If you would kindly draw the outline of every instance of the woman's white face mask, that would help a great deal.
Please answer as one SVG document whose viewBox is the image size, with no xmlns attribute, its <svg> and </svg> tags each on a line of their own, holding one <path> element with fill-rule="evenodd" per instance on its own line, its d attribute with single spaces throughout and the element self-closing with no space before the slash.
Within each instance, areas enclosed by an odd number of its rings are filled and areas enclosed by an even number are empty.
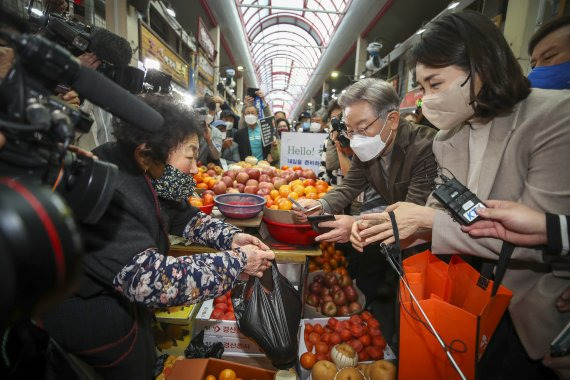
<svg viewBox="0 0 570 380">
<path fill-rule="evenodd" d="M 424 96 L 422 100 L 422 111 L 424 116 L 436 127 L 442 130 L 449 130 L 463 123 L 468 120 L 474 115 L 475 111 L 472 105 L 470 94 L 471 79 L 464 77 L 454 82 L 446 89 L 437 93 Z"/>
</svg>

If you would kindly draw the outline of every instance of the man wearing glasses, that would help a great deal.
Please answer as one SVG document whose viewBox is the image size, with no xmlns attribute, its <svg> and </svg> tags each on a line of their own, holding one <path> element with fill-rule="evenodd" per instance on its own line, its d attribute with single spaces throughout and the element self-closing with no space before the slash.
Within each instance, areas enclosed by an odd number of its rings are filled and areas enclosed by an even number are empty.
<svg viewBox="0 0 570 380">
<path fill-rule="evenodd" d="M 399 99 L 391 84 L 378 79 L 368 78 L 359 81 L 347 88 L 345 93 L 340 96 L 338 102 L 342 108 L 346 127 L 345 136 L 350 139 L 350 145 L 355 155 L 349 170 L 341 184 L 319 200 L 304 199 L 298 201 L 307 209 L 318 205 L 322 206 L 308 214 L 313 215 L 325 213 L 340 214 L 344 208 L 370 185 L 377 192 L 375 212 L 381 212 L 386 206 L 396 202 L 403 201 L 424 205 L 428 196 L 432 190 L 432 182 L 436 174 L 437 167 L 432 150 L 432 142 L 436 131 L 424 126 L 412 124 L 399 116 Z M 327 227 L 333 230 L 317 237 L 316 241 L 348 242 L 355 217 L 348 215 L 336 215 L 336 221 L 321 222 L 318 227 Z M 297 219 L 306 222 L 306 215 L 296 210 Z"/>
</svg>

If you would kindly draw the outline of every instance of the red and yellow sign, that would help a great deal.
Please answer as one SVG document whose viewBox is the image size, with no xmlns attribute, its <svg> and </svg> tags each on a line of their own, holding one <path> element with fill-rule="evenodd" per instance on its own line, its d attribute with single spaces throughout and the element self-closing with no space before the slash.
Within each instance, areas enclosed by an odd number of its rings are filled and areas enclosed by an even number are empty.
<svg viewBox="0 0 570 380">
<path fill-rule="evenodd" d="M 165 43 L 148 28 L 144 23 L 140 22 L 139 24 L 140 38 L 140 59 L 144 62 L 144 58 L 151 58 L 157 60 L 161 65 L 160 71 L 165 73 L 171 75 L 173 80 L 185 88 L 188 88 L 189 82 L 189 65 Z"/>
</svg>

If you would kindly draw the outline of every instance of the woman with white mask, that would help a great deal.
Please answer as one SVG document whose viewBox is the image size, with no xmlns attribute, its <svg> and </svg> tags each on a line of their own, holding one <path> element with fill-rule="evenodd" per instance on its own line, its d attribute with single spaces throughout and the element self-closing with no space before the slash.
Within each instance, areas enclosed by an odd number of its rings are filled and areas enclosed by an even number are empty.
<svg viewBox="0 0 570 380">
<path fill-rule="evenodd" d="M 425 93 L 422 106 L 424 115 L 440 130 L 433 144 L 434 155 L 447 178 L 453 176 L 478 196 L 483 202 L 488 199 L 516 201 L 543 212 L 562 214 L 570 214 L 570 178 L 567 167 L 570 160 L 570 106 L 570 96 L 568 92 L 531 89 L 509 45 L 500 31 L 491 21 L 479 13 L 462 12 L 448 15 L 431 23 L 411 52 L 416 68 L 416 76 Z M 570 257 L 545 258 L 541 247 L 515 247 L 502 282 L 513 294 L 509 310 L 501 322 L 479 365 L 478 371 L 480 378 L 555 378 L 554 373 L 539 362 L 549 354 L 550 343 L 570 320 L 570 315 L 556 310 L 556 300 L 569 285 Z M 472 239 L 432 195 L 426 207 L 403 202 L 392 205 L 387 209 L 394 211 L 401 239 L 423 236 L 431 239 L 433 254 L 463 253 L 497 262 L 503 241 L 495 238 Z M 394 243 L 393 229 L 387 212 L 367 216 L 353 225 L 351 241 L 358 250 L 374 242 Z M 570 368 L 558 369 L 560 377 L 570 378 Z M 466 213 L 474 216 L 478 206 L 474 205 Z"/>
</svg>

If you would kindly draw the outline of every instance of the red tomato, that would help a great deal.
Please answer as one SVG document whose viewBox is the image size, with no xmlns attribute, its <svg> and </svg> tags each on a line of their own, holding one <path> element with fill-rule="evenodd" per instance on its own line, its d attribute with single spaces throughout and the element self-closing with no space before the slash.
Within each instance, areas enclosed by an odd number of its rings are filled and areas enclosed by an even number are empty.
<svg viewBox="0 0 570 380">
<path fill-rule="evenodd" d="M 333 317 L 328 320 L 327 325 L 331 327 L 334 330 L 338 323 L 338 320 L 335 318 Z"/>
<path fill-rule="evenodd" d="M 214 196 L 211 194 L 205 194 L 203 197 L 203 204 L 204 206 L 214 204 Z"/>
<path fill-rule="evenodd" d="M 349 320 L 350 320 L 350 323 L 356 325 L 361 325 L 362 323 L 362 319 L 357 315 L 352 315 Z"/>
<path fill-rule="evenodd" d="M 358 339 L 355 339 L 348 342 L 348 344 L 352 346 L 357 352 L 361 352 L 362 351 L 364 346 L 362 344 Z"/>
<path fill-rule="evenodd" d="M 305 326 L 305 332 L 311 333 L 312 331 L 313 333 L 313 325 L 306 323 Z"/>
<path fill-rule="evenodd" d="M 362 362 L 370 360 L 370 357 L 366 350 L 362 350 L 362 351 L 358 353 L 358 358 L 359 362 Z"/>
<path fill-rule="evenodd" d="M 227 301 L 226 297 L 224 296 L 219 296 L 214 299 L 214 304 L 222 303 L 226 303 Z"/>
<path fill-rule="evenodd" d="M 322 334 L 324 333 L 324 329 L 322 325 L 318 323 L 314 325 L 314 332 L 319 333 L 317 334 Z"/>
<path fill-rule="evenodd" d="M 226 312 L 224 315 L 224 319 L 229 320 L 236 320 L 235 314 L 232 312 Z"/>
<path fill-rule="evenodd" d="M 352 335 L 356 338 L 358 338 L 362 336 L 363 334 L 363 329 L 361 325 L 352 325 L 351 330 Z"/>
<path fill-rule="evenodd" d="M 346 329 L 342 329 L 340 333 L 340 338 L 341 336 L 342 341 L 347 342 L 352 338 L 352 335 L 350 331 Z"/>
<path fill-rule="evenodd" d="M 328 344 L 324 342 L 318 342 L 315 346 L 316 352 L 319 353 L 326 354 L 329 350 Z"/>
<path fill-rule="evenodd" d="M 372 340 L 370 336 L 371 335 L 363 335 L 357 339 L 362 343 L 364 347 L 369 346 L 372 344 Z"/>
<path fill-rule="evenodd" d="M 309 336 L 309 340 L 314 344 L 319 343 L 321 339 L 320 340 L 320 335 L 314 332 L 311 332 Z"/>
<path fill-rule="evenodd" d="M 369 330 L 369 334 L 372 336 L 382 336 L 382 334 L 380 330 L 381 329 L 375 328 L 370 328 Z"/>
<path fill-rule="evenodd" d="M 324 360 L 328 360 L 327 357 L 327 355 L 322 353 L 317 353 L 316 356 L 316 361 Z"/>
<path fill-rule="evenodd" d="M 332 333 L 330 336 L 329 343 L 333 346 L 337 344 L 341 343 L 342 340 L 341 339 L 340 335 L 337 333 Z"/>
<path fill-rule="evenodd" d="M 225 303 L 217 303 L 214 308 L 217 309 L 218 309 L 225 313 L 227 310 L 228 312 L 228 305 Z"/>
<path fill-rule="evenodd" d="M 306 352 L 301 355 L 300 359 L 300 363 L 302 367 L 308 370 L 312 369 L 312 368 L 316 361 L 316 357 L 313 353 L 309 352 Z"/>
<path fill-rule="evenodd" d="M 360 316 L 361 316 L 362 320 L 367 321 L 374 317 L 372 315 L 369 311 L 363 311 Z"/>
<path fill-rule="evenodd" d="M 210 317 L 210 319 L 223 319 L 224 317 L 224 312 L 219 309 L 214 309 Z"/>
<path fill-rule="evenodd" d="M 369 328 L 380 328 L 380 324 L 377 320 L 372 318 L 373 319 L 369 319 L 367 322 Z"/>
<path fill-rule="evenodd" d="M 373 336 L 372 339 L 372 344 L 376 347 L 380 348 L 382 351 L 386 346 L 387 344 L 383 336 Z"/>
<path fill-rule="evenodd" d="M 321 335 L 321 341 L 327 344 L 329 344 L 330 340 L 330 333 L 325 332 L 325 333 Z"/>
<path fill-rule="evenodd" d="M 369 329 L 368 326 L 363 325 L 362 327 L 363 329 L 363 334 L 365 335 L 369 333 Z"/>
<path fill-rule="evenodd" d="M 366 348 L 366 350 L 371 359 L 374 360 L 374 361 L 383 359 L 383 355 L 384 357 L 382 350 L 380 350 L 380 348 L 374 346 L 370 346 Z"/>
</svg>

